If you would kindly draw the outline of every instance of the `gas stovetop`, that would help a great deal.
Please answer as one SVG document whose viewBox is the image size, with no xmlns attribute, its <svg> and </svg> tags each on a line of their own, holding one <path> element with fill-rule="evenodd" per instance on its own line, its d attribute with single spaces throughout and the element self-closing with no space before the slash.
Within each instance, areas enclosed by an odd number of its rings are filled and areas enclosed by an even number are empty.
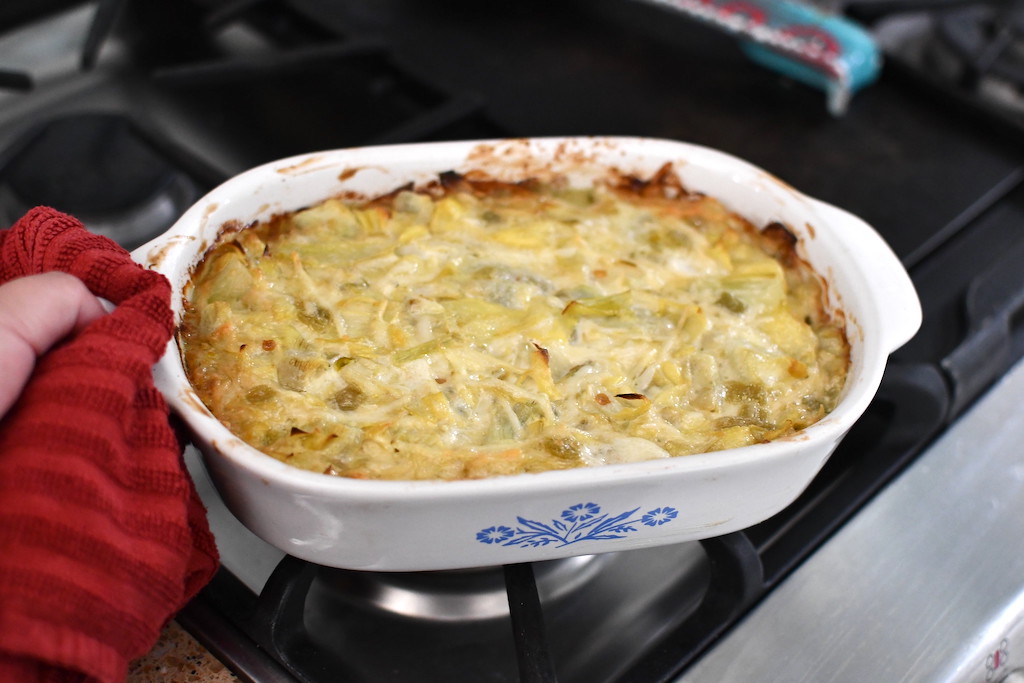
<svg viewBox="0 0 1024 683">
<path fill-rule="evenodd" d="M 855 95 L 842 117 L 828 113 L 823 93 L 751 62 L 733 37 L 648 3 L 628 0 L 504 3 L 312 0 L 229 2 L 166 0 L 87 2 L 6 2 L 0 17 L 0 222 L 9 224 L 32 205 L 49 203 L 132 249 L 162 231 L 207 190 L 245 168 L 286 155 L 363 144 L 520 136 L 608 134 L 673 138 L 715 147 L 755 163 L 802 190 L 863 217 L 887 239 L 912 274 L 926 315 L 919 335 L 893 356 L 877 398 L 808 490 L 781 514 L 741 533 L 673 547 L 454 573 L 376 574 L 321 568 L 283 555 L 247 532 L 222 506 L 191 448 L 186 455 L 209 508 L 225 567 L 180 617 L 180 621 L 244 679 L 259 681 L 556 680 L 566 681 L 669 680 L 689 671 L 694 680 L 723 680 L 720 653 L 735 653 L 733 632 L 752 608 L 786 609 L 793 571 L 835 554 L 830 543 L 898 475 L 929 458 L 927 448 L 1021 358 L 1024 342 L 1018 330 L 1024 298 L 1024 156 L 1019 115 L 1005 98 L 1016 49 L 1013 35 L 981 28 L 967 37 L 999 35 L 983 60 L 951 68 L 963 41 L 943 18 L 966 3 L 860 0 L 845 9 L 876 33 L 887 59 L 880 80 Z M 1003 25 L 980 3 L 972 11 L 985 26 Z M 996 643 L 994 677 L 1007 667 Z"/>
</svg>

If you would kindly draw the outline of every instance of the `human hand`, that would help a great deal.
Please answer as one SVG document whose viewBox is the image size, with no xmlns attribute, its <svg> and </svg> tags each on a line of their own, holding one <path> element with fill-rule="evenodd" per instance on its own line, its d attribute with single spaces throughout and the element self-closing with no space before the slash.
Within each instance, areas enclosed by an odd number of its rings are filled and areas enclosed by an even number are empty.
<svg viewBox="0 0 1024 683">
<path fill-rule="evenodd" d="M 105 312 L 98 298 L 92 294 L 78 278 L 62 272 L 50 272 L 14 279 L 0 285 L 0 418 L 4 415 L 14 403 L 31 375 L 37 359 L 58 342 L 82 329 Z"/>
</svg>

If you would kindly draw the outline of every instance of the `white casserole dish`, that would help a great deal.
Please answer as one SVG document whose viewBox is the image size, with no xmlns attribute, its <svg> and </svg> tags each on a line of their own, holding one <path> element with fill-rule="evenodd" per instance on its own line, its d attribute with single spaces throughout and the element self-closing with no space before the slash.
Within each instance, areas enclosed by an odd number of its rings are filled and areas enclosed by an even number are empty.
<svg viewBox="0 0 1024 683">
<path fill-rule="evenodd" d="M 353 569 L 406 571 L 467 568 L 633 549 L 725 534 L 763 521 L 795 500 L 875 395 L 889 354 L 914 335 L 921 322 L 921 307 L 906 271 L 878 234 L 859 218 L 800 193 L 759 168 L 718 151 L 674 141 L 630 138 L 552 138 L 401 145 L 320 152 L 273 162 L 235 176 L 200 200 L 166 233 L 133 252 L 135 260 L 168 276 L 173 286 L 172 306 L 177 317 L 182 311 L 182 293 L 192 269 L 225 224 L 247 224 L 314 204 L 331 196 L 371 197 L 405 184 L 430 181 L 443 171 L 481 171 L 501 181 L 566 173 L 583 183 L 615 170 L 647 178 L 666 162 L 672 162 L 686 189 L 712 195 L 759 227 L 780 220 L 798 237 L 798 250 L 828 282 L 828 305 L 844 314 L 851 348 L 851 368 L 841 403 L 824 420 L 791 437 L 743 448 L 663 460 L 465 481 L 374 481 L 346 479 L 295 469 L 244 444 L 212 416 L 189 386 L 175 340 L 154 370 L 156 385 L 190 429 L 208 471 L 229 509 L 253 532 L 285 552 L 319 564 Z"/>
</svg>

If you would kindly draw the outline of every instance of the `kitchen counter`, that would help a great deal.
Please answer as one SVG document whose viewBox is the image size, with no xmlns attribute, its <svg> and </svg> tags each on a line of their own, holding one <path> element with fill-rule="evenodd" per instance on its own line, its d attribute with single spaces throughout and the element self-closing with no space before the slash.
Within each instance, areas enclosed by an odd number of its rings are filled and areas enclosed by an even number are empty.
<svg viewBox="0 0 1024 683">
<path fill-rule="evenodd" d="M 176 622 L 172 621 L 164 630 L 156 644 L 149 654 L 131 664 L 126 683 L 236 683 L 239 679 L 214 657 Z"/>
</svg>

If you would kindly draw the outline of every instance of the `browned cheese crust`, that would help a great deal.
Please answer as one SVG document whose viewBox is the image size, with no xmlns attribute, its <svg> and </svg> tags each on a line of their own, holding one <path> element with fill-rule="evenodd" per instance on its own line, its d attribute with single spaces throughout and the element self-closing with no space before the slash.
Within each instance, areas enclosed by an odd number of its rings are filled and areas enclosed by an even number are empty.
<svg viewBox="0 0 1024 683">
<path fill-rule="evenodd" d="M 686 192 L 668 166 L 651 179 L 620 178 L 617 182 L 579 188 L 563 182 L 508 184 L 447 174 L 425 188 L 403 188 L 358 206 L 336 199 L 241 230 L 226 230 L 196 269 L 179 337 L 190 381 L 204 402 L 235 434 L 265 453 L 301 468 L 345 477 L 412 480 L 475 478 L 683 456 L 764 442 L 796 433 L 834 409 L 845 382 L 850 357 L 841 314 L 825 310 L 823 281 L 799 256 L 796 238 L 779 222 L 758 229 L 711 197 Z"/>
</svg>

